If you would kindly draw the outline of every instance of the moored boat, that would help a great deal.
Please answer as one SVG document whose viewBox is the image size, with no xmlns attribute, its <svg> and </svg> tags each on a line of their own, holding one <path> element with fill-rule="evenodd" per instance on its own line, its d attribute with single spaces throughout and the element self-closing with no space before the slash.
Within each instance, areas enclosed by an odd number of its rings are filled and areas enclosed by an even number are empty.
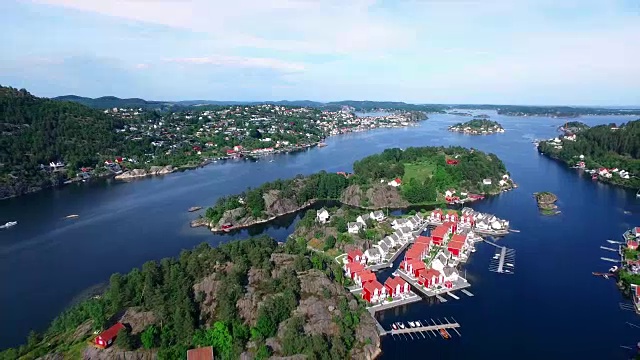
<svg viewBox="0 0 640 360">
<path fill-rule="evenodd" d="M 11 221 L 4 224 L 5 225 L 0 225 L 0 229 L 1 227 L 2 229 L 11 227 L 17 225 L 17 221 Z"/>
<path fill-rule="evenodd" d="M 398 326 L 402 329 L 405 329 L 405 326 L 403 322 L 398 322 Z"/>
<path fill-rule="evenodd" d="M 444 329 L 440 329 L 439 331 L 442 337 L 446 339 L 448 339 L 450 336 L 446 330 Z"/>
<path fill-rule="evenodd" d="M 399 329 L 398 328 L 396 324 L 397 323 L 393 323 L 392 325 L 392 329 L 395 330 Z"/>
</svg>

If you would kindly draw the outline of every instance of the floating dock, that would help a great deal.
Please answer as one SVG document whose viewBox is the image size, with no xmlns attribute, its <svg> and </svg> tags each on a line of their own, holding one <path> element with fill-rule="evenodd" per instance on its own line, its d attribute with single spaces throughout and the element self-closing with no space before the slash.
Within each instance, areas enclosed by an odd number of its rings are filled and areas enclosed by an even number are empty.
<svg viewBox="0 0 640 360">
<path fill-rule="evenodd" d="M 618 260 L 617 260 L 609 258 L 601 257 L 601 260 L 617 263 L 619 263 L 622 261 Z"/>
<path fill-rule="evenodd" d="M 416 335 L 420 335 L 425 339 L 424 333 L 435 335 L 434 336 L 440 335 L 444 338 L 448 338 L 451 334 L 446 330 L 454 330 L 460 337 L 461 335 L 457 329 L 461 327 L 461 325 L 454 321 L 450 322 L 446 317 L 444 322 L 440 320 L 436 321 L 432 319 L 428 320 L 420 320 L 420 323 L 426 325 L 414 327 L 408 327 L 404 329 L 399 329 L 386 331 L 379 335 L 384 335 L 388 334 L 393 335 L 409 335 L 413 339 L 412 333 L 418 339 L 420 338 Z M 441 332 L 442 329 L 448 335 L 445 337 Z"/>
<path fill-rule="evenodd" d="M 603 246 L 600 246 L 601 249 L 611 251 L 618 252 L 618 250 L 616 249 L 611 248 Z"/>
<path fill-rule="evenodd" d="M 461 289 L 461 293 L 462 292 L 471 297 L 472 297 L 475 295 L 469 291 L 465 289 Z"/>
<path fill-rule="evenodd" d="M 489 266 L 489 270 L 497 273 L 514 274 L 515 254 L 515 250 L 507 248 L 503 246 L 498 245 L 489 241 L 485 240 L 485 242 L 496 247 L 497 249 L 496 253 L 491 261 Z"/>
</svg>

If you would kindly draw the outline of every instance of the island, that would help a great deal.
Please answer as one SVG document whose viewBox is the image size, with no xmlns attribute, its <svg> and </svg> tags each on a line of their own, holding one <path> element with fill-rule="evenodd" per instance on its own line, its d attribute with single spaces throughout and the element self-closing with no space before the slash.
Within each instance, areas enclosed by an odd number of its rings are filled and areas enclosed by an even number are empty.
<svg viewBox="0 0 640 360">
<path fill-rule="evenodd" d="M 588 125 L 582 122 L 576 121 L 570 121 L 558 127 L 558 130 L 568 135 L 575 134 L 590 128 Z"/>
<path fill-rule="evenodd" d="M 148 262 L 126 274 L 112 274 L 106 291 L 71 307 L 55 318 L 48 329 L 40 334 L 32 332 L 24 346 L 0 352 L 1 359 L 33 359 L 45 356 L 49 359 L 109 359 L 126 358 L 171 360 L 186 358 L 188 349 L 206 347 L 221 359 L 285 357 L 298 355 L 311 358 L 352 359 L 373 359 L 380 353 L 380 341 L 375 322 L 360 303 L 344 286 L 348 281 L 341 266 L 332 258 L 308 250 L 305 243 L 292 239 L 280 245 L 272 238 L 263 236 L 228 243 L 212 249 L 206 242 L 192 250 L 182 252 L 179 257 Z"/>
<path fill-rule="evenodd" d="M 541 154 L 560 161 L 570 167 L 576 168 L 589 175 L 592 179 L 625 187 L 636 189 L 640 188 L 640 131 L 640 120 L 635 120 L 620 125 L 612 124 L 596 126 L 584 129 L 576 133 L 565 134 L 554 138 L 538 142 L 538 150 Z"/>
<path fill-rule="evenodd" d="M 254 158 L 304 150 L 317 146 L 323 146 L 326 138 L 331 136 L 380 128 L 398 128 L 416 125 L 427 118 L 427 112 L 438 110 L 427 106 L 412 106 L 403 103 L 345 102 L 331 104 L 311 103 L 306 106 L 251 103 L 244 105 L 170 104 L 159 102 L 147 102 L 141 99 L 121 99 L 110 97 L 92 99 L 68 96 L 55 100 L 37 97 L 24 90 L 0 86 L 0 118 L 7 119 L 0 124 L 0 146 L 4 151 L 0 155 L 0 199 L 6 198 L 72 182 L 85 182 L 95 178 L 110 177 L 125 180 L 155 175 L 163 175 L 182 169 L 196 168 L 215 161 L 236 158 Z M 358 116 L 354 110 L 372 108 L 375 104 L 389 111 L 377 116 Z M 115 106 L 99 110 L 82 104 L 95 106 L 108 104 Z"/>
<path fill-rule="evenodd" d="M 544 215 L 556 215 L 560 213 L 555 204 L 557 200 L 557 196 L 550 192 L 538 192 L 534 194 L 534 198 L 535 196 L 540 212 Z"/>
<path fill-rule="evenodd" d="M 516 187 L 502 162 L 495 154 L 487 154 L 477 150 L 458 147 L 411 147 L 404 150 L 393 148 L 357 161 L 353 165 L 353 173 L 343 172 L 333 173 L 321 172 L 306 176 L 299 175 L 292 179 L 273 181 L 239 194 L 219 198 L 214 206 L 208 208 L 203 216 L 193 221 L 191 226 L 206 226 L 215 232 L 232 230 L 270 221 L 280 216 L 302 210 L 321 200 L 333 200 L 348 205 L 371 210 L 405 208 L 411 205 L 433 205 L 447 203 L 462 203 L 480 199 L 487 195 L 494 195 Z"/>
<path fill-rule="evenodd" d="M 485 135 L 505 132 L 504 128 L 496 121 L 489 120 L 485 117 L 477 116 L 472 120 L 462 123 L 458 123 L 454 125 L 449 127 L 448 130 L 453 132 L 457 132 L 470 135 Z"/>
</svg>

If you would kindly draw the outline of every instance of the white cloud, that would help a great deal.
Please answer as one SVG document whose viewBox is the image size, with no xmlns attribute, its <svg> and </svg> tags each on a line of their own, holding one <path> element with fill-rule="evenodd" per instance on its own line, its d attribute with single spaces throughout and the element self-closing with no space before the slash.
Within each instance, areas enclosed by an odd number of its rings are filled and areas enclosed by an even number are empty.
<svg viewBox="0 0 640 360">
<path fill-rule="evenodd" d="M 204 57 L 172 58 L 164 59 L 165 62 L 169 62 L 182 64 L 203 65 L 212 65 L 230 67 L 253 68 L 257 68 L 270 69 L 285 72 L 297 72 L 305 70 L 305 65 L 301 63 L 288 62 L 276 59 L 268 58 L 246 57 L 218 55 Z"/>
</svg>

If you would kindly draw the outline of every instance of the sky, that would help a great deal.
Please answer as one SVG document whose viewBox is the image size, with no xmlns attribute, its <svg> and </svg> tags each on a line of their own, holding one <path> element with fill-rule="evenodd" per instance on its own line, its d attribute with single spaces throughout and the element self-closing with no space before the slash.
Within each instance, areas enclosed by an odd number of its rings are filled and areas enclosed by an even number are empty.
<svg viewBox="0 0 640 360">
<path fill-rule="evenodd" d="M 35 95 L 49 97 L 63 95 L 137 97 L 153 100 L 314 100 L 319 101 L 356 100 L 404 101 L 409 103 L 573 105 L 640 105 L 640 0 L 223 0 L 0 0 L 0 45 L 0 85 L 29 89 Z"/>
</svg>

